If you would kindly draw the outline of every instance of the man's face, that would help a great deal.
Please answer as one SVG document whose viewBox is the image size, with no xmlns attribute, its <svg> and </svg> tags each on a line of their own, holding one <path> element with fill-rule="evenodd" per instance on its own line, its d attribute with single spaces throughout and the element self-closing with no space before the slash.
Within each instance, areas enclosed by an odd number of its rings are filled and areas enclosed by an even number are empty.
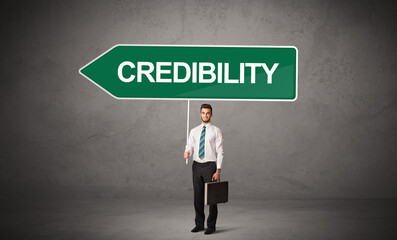
<svg viewBox="0 0 397 240">
<path fill-rule="evenodd" d="M 202 108 L 200 114 L 201 118 L 203 123 L 207 123 L 210 122 L 211 116 L 212 118 L 212 113 L 211 109 L 207 108 Z"/>
</svg>

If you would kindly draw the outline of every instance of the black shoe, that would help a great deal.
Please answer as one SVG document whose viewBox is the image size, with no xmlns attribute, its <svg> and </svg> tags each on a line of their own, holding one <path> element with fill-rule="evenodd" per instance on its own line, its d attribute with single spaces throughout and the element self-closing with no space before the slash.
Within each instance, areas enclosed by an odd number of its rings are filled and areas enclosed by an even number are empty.
<svg viewBox="0 0 397 240">
<path fill-rule="evenodd" d="M 211 227 L 207 228 L 207 229 L 204 234 L 209 235 L 209 234 L 213 234 L 215 231 L 215 227 L 209 228 Z"/>
<path fill-rule="evenodd" d="M 197 227 L 197 226 L 190 231 L 194 233 L 204 230 L 204 227 Z"/>
</svg>

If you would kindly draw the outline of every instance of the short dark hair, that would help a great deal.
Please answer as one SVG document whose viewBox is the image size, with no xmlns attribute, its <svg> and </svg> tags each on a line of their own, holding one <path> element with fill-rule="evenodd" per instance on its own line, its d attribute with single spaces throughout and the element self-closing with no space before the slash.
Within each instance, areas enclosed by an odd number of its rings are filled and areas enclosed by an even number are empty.
<svg viewBox="0 0 397 240">
<path fill-rule="evenodd" d="M 200 109 L 200 113 L 202 108 L 206 108 L 211 109 L 211 114 L 212 112 L 212 108 L 210 104 L 202 104 Z"/>
</svg>

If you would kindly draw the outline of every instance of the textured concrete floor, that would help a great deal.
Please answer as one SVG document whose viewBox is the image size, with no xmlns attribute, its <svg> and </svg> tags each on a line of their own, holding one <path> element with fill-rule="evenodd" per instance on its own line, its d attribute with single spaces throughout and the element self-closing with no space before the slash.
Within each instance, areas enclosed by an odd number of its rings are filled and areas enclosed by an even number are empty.
<svg viewBox="0 0 397 240">
<path fill-rule="evenodd" d="M 78 200 L 51 200 L 17 201 L 2 205 L 7 207 L 1 217 L 1 235 L 8 237 L 3 239 L 85 239 L 89 240 L 110 239 L 114 240 L 123 239 L 224 239 L 335 239 L 397 239 L 396 230 L 392 228 L 397 226 L 397 200 L 391 200 L 245 200 L 236 200 L 219 206 L 219 214 L 216 234 L 207 237 L 203 232 L 193 234 L 189 231 L 194 225 L 193 217 L 194 211 L 191 202 L 187 200 L 160 200 L 102 199 Z"/>
</svg>

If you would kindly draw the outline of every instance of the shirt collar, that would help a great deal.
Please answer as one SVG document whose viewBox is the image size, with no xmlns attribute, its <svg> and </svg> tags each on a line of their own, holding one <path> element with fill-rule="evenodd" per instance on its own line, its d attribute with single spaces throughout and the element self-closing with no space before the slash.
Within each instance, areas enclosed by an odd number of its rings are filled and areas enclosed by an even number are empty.
<svg viewBox="0 0 397 240">
<path fill-rule="evenodd" d="M 209 123 L 205 125 L 202 123 L 201 124 L 201 128 L 203 128 L 203 126 L 206 126 L 206 128 L 210 127 L 212 124 L 210 121 Z"/>
</svg>

